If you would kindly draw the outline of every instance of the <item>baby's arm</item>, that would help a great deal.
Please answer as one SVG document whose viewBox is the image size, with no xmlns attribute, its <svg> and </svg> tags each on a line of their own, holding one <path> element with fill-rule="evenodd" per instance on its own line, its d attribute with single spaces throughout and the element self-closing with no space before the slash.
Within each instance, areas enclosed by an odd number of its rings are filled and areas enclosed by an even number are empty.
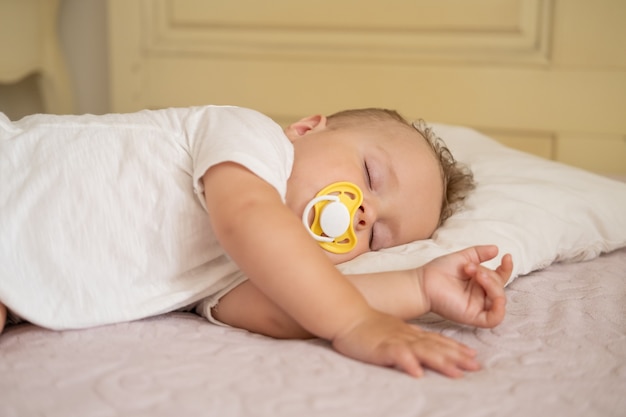
<svg viewBox="0 0 626 417">
<path fill-rule="evenodd" d="M 308 332 L 260 291 L 252 282 L 246 281 L 235 288 L 222 297 L 217 307 L 213 308 L 213 317 L 222 322 L 232 326 L 245 329 L 277 338 L 309 338 L 313 335 Z M 374 309 L 404 320 L 412 319 L 420 316 L 427 312 L 427 302 L 423 298 L 417 272 L 413 271 L 399 271 L 345 276 L 359 291 L 363 295 L 370 306 Z"/>
<path fill-rule="evenodd" d="M 504 257 L 500 266 L 495 271 L 479 265 L 497 255 L 497 248 L 493 246 L 478 246 L 440 257 L 417 269 L 346 276 L 363 295 L 372 308 L 405 320 L 414 319 L 432 310 L 443 316 L 454 321 L 479 327 L 494 327 L 504 319 L 504 286 L 511 274 L 512 265 L 510 256 Z M 306 338 L 312 336 L 253 285 L 248 280 L 224 296 L 213 313 L 217 319 L 232 326 L 279 338 Z"/>
<path fill-rule="evenodd" d="M 437 334 L 422 331 L 400 320 L 372 309 L 361 294 L 334 266 L 310 237 L 295 214 L 283 203 L 275 189 L 242 166 L 232 163 L 222 163 L 209 169 L 203 178 L 207 205 L 214 231 L 223 247 L 255 286 L 306 330 L 314 335 L 330 340 L 334 348 L 345 355 L 370 363 L 399 368 L 414 376 L 422 375 L 422 364 L 451 376 L 461 376 L 463 369 L 478 369 L 473 350 Z"/>
<path fill-rule="evenodd" d="M 213 167 L 203 176 L 207 206 L 213 228 L 222 246 L 259 290 L 265 294 L 305 328 L 316 335 L 331 340 L 348 329 L 363 316 L 367 316 L 371 310 L 362 296 L 345 280 L 306 232 L 300 221 L 282 201 L 274 188 L 240 165 L 226 162 Z"/>
</svg>

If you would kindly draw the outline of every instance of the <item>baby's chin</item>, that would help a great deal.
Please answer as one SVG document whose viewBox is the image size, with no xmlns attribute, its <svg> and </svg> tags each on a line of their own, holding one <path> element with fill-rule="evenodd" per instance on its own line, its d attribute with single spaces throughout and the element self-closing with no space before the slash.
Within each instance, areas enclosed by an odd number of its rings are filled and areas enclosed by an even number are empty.
<svg viewBox="0 0 626 417">
<path fill-rule="evenodd" d="M 364 253 L 363 251 L 359 251 L 355 249 L 348 253 L 342 254 L 335 254 L 325 250 L 320 247 L 320 248 L 328 257 L 334 265 L 336 265 L 347 262 L 351 260 Z"/>
</svg>

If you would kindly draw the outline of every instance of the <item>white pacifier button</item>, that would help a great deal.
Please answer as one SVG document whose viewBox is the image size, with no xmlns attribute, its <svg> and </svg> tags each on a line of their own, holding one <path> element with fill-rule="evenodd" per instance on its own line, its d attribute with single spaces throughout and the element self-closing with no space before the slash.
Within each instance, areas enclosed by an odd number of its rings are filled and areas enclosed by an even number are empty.
<svg viewBox="0 0 626 417">
<path fill-rule="evenodd" d="M 323 209 L 320 216 L 320 225 L 325 235 L 334 238 L 343 235 L 350 225 L 350 214 L 348 208 L 340 202 L 335 201 L 327 204 Z"/>
</svg>

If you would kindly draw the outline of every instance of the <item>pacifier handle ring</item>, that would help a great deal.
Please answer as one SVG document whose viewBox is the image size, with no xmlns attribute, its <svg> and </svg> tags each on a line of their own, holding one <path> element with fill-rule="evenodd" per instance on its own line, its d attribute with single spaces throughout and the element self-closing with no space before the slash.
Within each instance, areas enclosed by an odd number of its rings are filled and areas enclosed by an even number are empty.
<svg viewBox="0 0 626 417">
<path fill-rule="evenodd" d="M 311 229 L 308 225 L 308 221 L 309 213 L 314 206 L 316 204 L 321 201 L 325 201 L 340 202 L 340 197 L 333 195 L 324 195 L 313 198 L 307 205 L 304 210 L 302 217 L 302 222 L 306 225 L 306 229 L 312 237 L 316 240 L 320 242 L 333 242 L 334 238 L 316 235 Z"/>
</svg>

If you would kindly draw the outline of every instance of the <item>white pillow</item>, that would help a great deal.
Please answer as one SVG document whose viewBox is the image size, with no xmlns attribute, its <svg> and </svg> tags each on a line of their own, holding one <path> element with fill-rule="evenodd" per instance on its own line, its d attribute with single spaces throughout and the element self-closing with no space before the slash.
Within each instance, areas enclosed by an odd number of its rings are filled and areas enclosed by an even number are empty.
<svg viewBox="0 0 626 417">
<path fill-rule="evenodd" d="M 494 268 L 505 253 L 512 253 L 515 267 L 510 282 L 516 277 L 547 266 L 556 261 L 579 261 L 591 259 L 602 253 L 626 246 L 626 184 L 588 172 L 511 149 L 471 129 L 444 125 L 433 125 L 434 130 L 446 143 L 456 159 L 470 165 L 478 185 L 466 201 L 465 208 L 451 217 L 435 233 L 431 239 L 365 254 L 339 267 L 346 273 L 371 272 L 385 270 L 414 268 L 440 255 L 478 244 L 497 244 L 500 249 L 499 257 L 485 264 Z"/>
</svg>

